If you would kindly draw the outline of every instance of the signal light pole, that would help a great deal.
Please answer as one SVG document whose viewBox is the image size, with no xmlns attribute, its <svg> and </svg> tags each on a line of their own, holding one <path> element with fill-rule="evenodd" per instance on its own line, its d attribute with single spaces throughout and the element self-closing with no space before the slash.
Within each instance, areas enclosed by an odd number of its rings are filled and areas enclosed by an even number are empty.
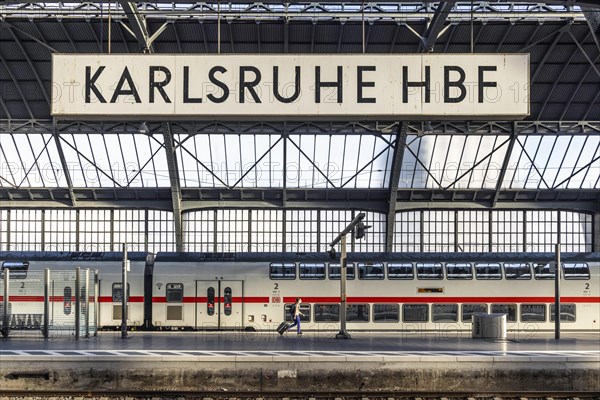
<svg viewBox="0 0 600 400">
<path fill-rule="evenodd" d="M 361 222 L 365 217 L 365 213 L 359 213 L 352 221 L 329 245 L 330 247 L 329 254 L 332 259 L 335 259 L 335 254 L 336 254 L 334 246 L 341 241 L 340 272 L 340 330 L 336 335 L 336 339 L 350 339 L 351 335 L 346 331 L 346 306 L 347 302 L 346 291 L 347 272 L 346 265 L 346 235 L 356 228 L 355 237 L 357 239 L 364 238 L 365 230 L 372 227 Z"/>
</svg>

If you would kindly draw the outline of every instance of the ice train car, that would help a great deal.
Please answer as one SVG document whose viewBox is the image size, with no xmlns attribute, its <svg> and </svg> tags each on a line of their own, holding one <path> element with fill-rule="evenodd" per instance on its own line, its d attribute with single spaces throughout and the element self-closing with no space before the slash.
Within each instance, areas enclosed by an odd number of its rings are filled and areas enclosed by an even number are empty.
<svg viewBox="0 0 600 400">
<path fill-rule="evenodd" d="M 391 253 L 363 253 L 349 255 L 347 266 L 347 329 L 368 331 L 385 330 L 426 331 L 471 330 L 472 313 L 507 313 L 508 330 L 554 330 L 554 291 L 553 254 L 545 253 L 526 254 L 516 253 Z M 284 319 L 290 319 L 288 309 L 298 296 L 302 298 L 303 330 L 339 330 L 340 308 L 340 262 L 331 262 L 325 254 L 249 254 L 158 253 L 154 265 L 152 295 L 152 325 L 159 329 L 232 329 L 273 330 Z M 561 326 L 563 331 L 598 331 L 600 311 L 600 253 L 568 254 L 562 256 L 561 278 Z"/>
<path fill-rule="evenodd" d="M 273 330 L 283 319 L 290 319 L 289 308 L 297 296 L 302 298 L 303 330 L 338 330 L 340 315 L 340 265 L 325 253 L 157 253 L 129 253 L 131 267 L 128 276 L 128 326 L 137 329 L 173 330 Z M 515 331 L 554 330 L 554 290 L 553 253 L 352 253 L 347 260 L 347 329 L 357 331 L 452 331 L 471 330 L 471 314 L 478 312 L 507 314 L 508 329 Z M 56 271 L 74 271 L 76 267 L 99 271 L 97 319 L 99 328 L 116 329 L 121 325 L 122 279 L 122 253 L 91 253 L 71 252 L 37 253 L 0 252 L 0 269 L 11 269 L 11 290 L 9 300 L 15 327 L 36 328 L 40 325 L 43 304 L 42 271 L 46 268 Z M 600 253 L 562 253 L 561 258 L 561 330 L 566 331 L 600 331 Z M 51 305 L 51 323 L 68 319 L 74 308 L 75 289 L 71 278 L 52 272 Z"/>
</svg>

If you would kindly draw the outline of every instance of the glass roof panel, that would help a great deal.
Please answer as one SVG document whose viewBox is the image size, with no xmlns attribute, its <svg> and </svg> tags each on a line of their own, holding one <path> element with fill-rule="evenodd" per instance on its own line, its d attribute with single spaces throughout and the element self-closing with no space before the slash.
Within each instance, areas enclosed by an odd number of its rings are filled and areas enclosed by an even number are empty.
<svg viewBox="0 0 600 400">
<path fill-rule="evenodd" d="M 283 187 L 283 142 L 278 135 L 253 135 L 197 134 L 192 136 L 180 135 L 176 137 L 178 152 L 179 173 L 182 187 Z"/>
<path fill-rule="evenodd" d="M 287 183 L 288 187 L 303 188 L 314 188 L 314 179 L 320 176 L 316 166 L 312 163 L 317 161 L 314 159 L 315 145 L 316 141 L 314 135 L 293 135 L 288 142 L 287 147 Z M 298 147 L 305 153 L 303 155 L 298 148 Z"/>
<path fill-rule="evenodd" d="M 3 134 L 0 143 L 0 186 L 6 187 L 63 187 L 67 185 L 64 172 L 62 168 L 54 140 L 52 134 Z"/>
<path fill-rule="evenodd" d="M 166 187 L 170 186 L 165 153 L 160 142 L 156 139 L 145 135 L 119 133 L 121 134 L 61 134 L 62 146 L 69 169 L 74 187 Z"/>
<path fill-rule="evenodd" d="M 583 136 L 575 135 L 520 135 L 513 149 L 502 187 L 516 189 L 530 189 L 567 188 L 571 189 L 580 188 L 586 189 L 597 188 L 600 174 L 600 136 L 594 135 Z"/>
</svg>

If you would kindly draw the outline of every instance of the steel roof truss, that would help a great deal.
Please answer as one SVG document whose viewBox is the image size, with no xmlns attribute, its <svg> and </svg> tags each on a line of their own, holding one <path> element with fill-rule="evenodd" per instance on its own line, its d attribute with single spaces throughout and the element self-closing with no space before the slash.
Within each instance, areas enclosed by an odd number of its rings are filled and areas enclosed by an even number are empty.
<svg viewBox="0 0 600 400">
<path fill-rule="evenodd" d="M 558 170 L 555 176 L 551 186 L 553 189 L 556 188 L 555 185 L 566 158 L 571 146 L 574 136 L 571 136 L 568 143 L 563 156 L 559 165 Z"/>
<path fill-rule="evenodd" d="M 423 169 L 427 174 L 436 184 L 438 188 L 441 188 L 441 185 L 437 180 L 431 173 L 428 168 L 424 165 L 416 154 L 411 150 L 409 146 L 405 148 L 414 156 L 416 161 Z M 410 186 L 414 186 L 414 178 L 416 175 L 416 166 L 415 164 L 415 169 L 413 175 L 413 184 Z M 420 148 L 421 142 L 420 140 L 419 144 L 419 148 Z M 425 185 L 426 188 L 427 183 L 427 179 Z M 435 147 L 435 142 L 434 144 L 434 149 Z M 432 153 L 433 155 L 433 150 Z"/>
<path fill-rule="evenodd" d="M 306 155 L 306 153 L 289 137 L 285 139 L 287 140 L 295 146 L 299 151 L 309 162 L 314 168 L 316 170 L 320 173 L 333 188 L 336 188 L 336 186 L 322 170 L 315 164 L 313 160 Z M 329 166 L 330 160 L 328 155 L 327 168 L 329 168 Z M 329 146 L 329 151 L 330 153 L 331 146 Z M 328 174 L 329 170 L 327 170 Z"/>
<path fill-rule="evenodd" d="M 533 160 L 529 155 L 523 144 L 522 145 L 520 141 L 517 137 L 517 141 L 521 147 L 523 151 L 523 154 L 527 157 L 531 164 L 526 179 L 525 177 L 524 185 L 526 185 L 532 170 L 533 168 L 537 172 L 540 177 L 541 180 L 545 185 L 548 190 L 550 187 L 545 181 L 543 175 L 538 169 L 534 161 L 537 156 L 539 150 L 541 145 L 542 141 L 543 138 L 540 138 L 540 140 L 537 145 Z M 538 190 L 539 188 L 539 183 L 538 185 Z"/>
<path fill-rule="evenodd" d="M 32 26 L 40 36 L 44 40 L 41 40 L 21 29 L 16 27 L 8 22 L 0 19 L 0 24 L 1 24 L 10 30 L 16 31 L 27 37 L 46 48 L 53 53 L 59 53 L 56 49 L 49 45 L 38 27 L 36 23 L 31 23 Z M 14 38 L 14 32 L 13 35 Z"/>
<path fill-rule="evenodd" d="M 65 175 L 65 179 L 67 183 L 70 198 L 72 207 L 77 207 L 77 201 L 76 196 L 73 189 L 73 185 L 70 171 L 69 171 L 68 167 L 60 139 L 58 134 L 56 131 L 56 127 L 54 124 L 54 132 L 52 136 L 60 158 L 61 165 Z"/>
<path fill-rule="evenodd" d="M 593 69 L 600 78 L 600 71 L 598 67 L 591 59 L 587 52 L 583 48 L 577 39 L 573 34 L 571 31 L 568 32 L 572 39 L 575 43 L 588 62 L 589 62 Z"/>
<path fill-rule="evenodd" d="M 70 143 L 61 138 L 60 138 L 66 144 L 70 147 L 82 158 L 88 162 L 101 174 L 107 177 L 111 181 L 113 182 L 115 186 L 124 187 L 115 180 L 113 176 L 108 174 L 103 170 L 92 160 L 88 158 L 83 154 L 74 146 Z M 80 166 L 82 171 L 82 175 L 85 177 L 83 166 L 80 159 Z M 99 183 L 101 182 L 99 179 Z M 110 167 L 110 160 L 109 165 Z M 91 141 L 90 144 L 91 147 Z M 112 169 L 111 172 L 112 175 Z M 87 180 L 86 183 L 87 186 Z M 89 136 L 88 139 L 89 141 Z"/>
<path fill-rule="evenodd" d="M 589 172 L 589 170 L 594 163 L 600 160 L 600 155 L 592 160 L 587 164 L 578 169 L 578 170 L 568 177 L 559 183 L 555 185 L 552 189 L 557 189 L 563 184 L 568 181 L 570 181 L 573 177 L 581 172 L 585 169 L 587 168 L 586 176 L 587 176 L 587 172 Z M 594 187 L 598 187 L 598 182 L 597 180 Z M 585 179 L 584 175 L 584 180 L 582 180 L 582 186 Z M 581 190 L 581 186 L 580 184 L 580 188 Z"/>
<path fill-rule="evenodd" d="M 241 183 L 246 176 L 253 170 L 255 170 L 256 167 L 273 149 L 284 137 L 282 136 L 257 160 L 255 160 L 255 162 L 247 171 L 242 174 L 242 169 L 241 146 L 241 142 L 240 145 L 240 171 L 241 177 L 231 187 L 232 188 L 236 187 L 239 183 Z M 286 168 L 285 165 L 284 168 Z M 255 154 L 256 156 L 256 151 Z"/>
<path fill-rule="evenodd" d="M 554 77 L 554 82 L 552 87 L 548 95 L 547 95 L 538 115 L 537 120 L 541 120 L 546 107 L 559 82 L 577 53 L 577 47 L 571 53 L 570 57 L 564 65 L 559 74 L 555 79 Z M 589 32 L 584 39 L 584 40 L 589 36 Z M 580 78 L 580 84 L 583 80 L 583 78 Z M 565 109 L 570 105 L 570 101 Z"/>
<path fill-rule="evenodd" d="M 181 146 L 180 149 L 188 154 L 210 174 L 225 187 L 230 188 L 229 185 L 222 180 L 210 169 L 201 161 L 198 159 L 197 155 L 193 154 L 185 147 Z M 212 149 L 212 145 L 210 145 L 210 135 L 209 137 L 209 149 Z M 212 161 L 212 151 L 211 154 L 211 165 L 214 165 Z M 175 143 L 175 144 L 177 148 L 177 144 L 175 140 L 175 139 L 173 139 Z"/>
<path fill-rule="evenodd" d="M 489 153 L 461 175 L 457 178 L 450 184 L 444 188 L 442 189 L 444 190 L 448 190 L 458 182 L 465 176 L 469 173 L 473 172 L 479 165 L 489 158 L 491 158 L 493 154 L 501 148 L 511 140 L 507 139 L 497 147 L 496 147 Z M 487 176 L 487 172 L 486 170 L 486 174 Z"/>
<path fill-rule="evenodd" d="M 591 169 L 592 168 L 588 168 L 585 173 L 581 183 L 580 188 L 581 189 L 587 177 L 587 175 Z M 597 154 L 600 149 L 600 142 L 599 142 L 595 151 L 594 154 Z M 598 186 L 598 180 L 597 180 L 594 186 L 594 188 L 597 188 Z M 597 179 L 600 179 L 600 175 L 599 173 L 599 178 Z M 591 162 L 590 165 L 591 167 Z"/>
<path fill-rule="evenodd" d="M 440 2 L 437 7 L 424 36 L 420 37 L 424 52 L 432 52 L 434 48 L 436 40 L 441 34 L 446 20 L 456 1 L 454 0 L 447 0 L 449 1 Z"/>
<path fill-rule="evenodd" d="M 8 73 L 18 93 L 21 98 L 24 105 L 25 106 L 30 117 L 30 119 L 34 120 L 35 119 L 29 104 L 21 89 L 21 87 L 18 83 L 8 64 L 1 53 L 0 54 L 0 61 L 4 66 L 4 67 Z"/>
<path fill-rule="evenodd" d="M 557 141 L 558 141 L 558 135 L 556 135 L 553 142 L 552 146 L 547 158 L 546 162 L 542 171 L 542 174 L 545 175 L 547 170 L 548 164 L 549 164 L 555 149 Z M 537 188 L 540 189 L 541 182 L 539 182 Z M 548 185 L 547 185 L 549 189 L 552 186 Z M 540 143 L 540 148 L 541 146 L 541 141 Z"/>
<path fill-rule="evenodd" d="M 396 137 L 395 144 L 393 151 L 391 171 L 388 186 L 390 189 L 387 218 L 386 221 L 387 228 L 386 233 L 386 251 L 391 252 L 393 249 L 393 239 L 398 192 L 399 182 L 402 170 L 404 153 L 406 146 L 406 142 L 408 134 L 408 122 L 402 122 L 398 124 L 398 129 Z"/>
<path fill-rule="evenodd" d="M 480 134 L 479 139 L 479 141 L 475 155 L 474 160 L 478 160 L 479 154 L 483 140 L 484 136 Z M 474 174 L 470 174 L 467 184 L 467 189 L 471 189 L 471 181 L 473 177 Z M 457 169 L 457 173 L 455 177 L 455 182 L 458 177 L 458 175 L 461 169 Z M 462 154 L 461 157 L 461 162 L 459 162 L 459 166 L 461 165 L 462 159 Z"/>
</svg>

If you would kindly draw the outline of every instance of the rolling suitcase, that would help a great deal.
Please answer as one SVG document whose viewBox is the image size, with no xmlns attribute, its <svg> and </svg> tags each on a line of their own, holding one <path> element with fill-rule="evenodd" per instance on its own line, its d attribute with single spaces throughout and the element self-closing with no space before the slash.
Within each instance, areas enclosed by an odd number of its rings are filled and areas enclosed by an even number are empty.
<svg viewBox="0 0 600 400">
<path fill-rule="evenodd" d="M 283 335 L 288 329 L 290 325 L 290 324 L 284 321 L 277 327 L 277 332 L 281 335 Z"/>
</svg>

